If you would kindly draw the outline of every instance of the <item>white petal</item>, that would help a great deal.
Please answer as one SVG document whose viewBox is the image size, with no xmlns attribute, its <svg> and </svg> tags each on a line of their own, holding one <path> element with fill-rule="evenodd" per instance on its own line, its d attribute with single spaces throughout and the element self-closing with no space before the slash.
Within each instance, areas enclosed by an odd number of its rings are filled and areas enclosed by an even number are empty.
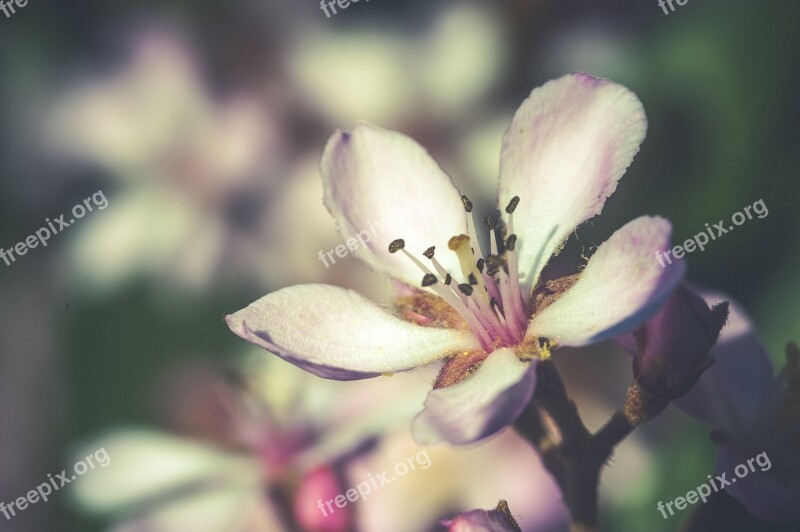
<svg viewBox="0 0 800 532">
<path fill-rule="evenodd" d="M 521 362 L 511 349 L 503 348 L 491 354 L 473 375 L 454 385 L 433 390 L 429 393 L 424 409 L 414 421 L 413 430 L 415 440 L 422 445 L 429 445 L 444 441 L 454 444 L 469 444 L 493 435 L 512 423 L 521 413 L 532 397 L 536 381 L 535 363 Z"/>
<path fill-rule="evenodd" d="M 339 131 L 332 136 L 325 149 L 321 164 L 325 194 L 325 204 L 337 221 L 339 231 L 344 239 L 356 243 L 354 254 L 374 268 L 418 287 L 424 273 L 402 253 L 390 254 L 387 247 L 394 239 L 403 238 L 407 249 L 419 259 L 428 247 L 436 246 L 438 260 L 457 280 L 462 278 L 455 254 L 449 251 L 447 244 L 451 237 L 467 233 L 466 216 L 458 192 L 448 177 L 424 149 L 407 136 L 360 123 L 349 132 Z"/>
<path fill-rule="evenodd" d="M 289 528 L 282 525 L 283 517 L 268 497 L 264 496 L 264 483 L 252 483 L 247 485 L 197 486 L 201 489 L 180 494 L 176 497 L 157 500 L 155 505 L 132 518 L 127 519 L 113 528 L 113 532 L 141 532 L 145 531 L 172 532 L 200 531 L 205 532 L 288 532 Z"/>
<path fill-rule="evenodd" d="M 578 346 L 601 341 L 635 328 L 654 314 L 683 277 L 685 267 L 683 263 L 674 261 L 662 268 L 655 253 L 668 249 L 672 226 L 664 218 L 643 216 L 630 222 L 617 231 L 597 249 L 575 285 L 556 301 L 533 317 L 526 334 L 530 336 L 544 337 L 556 340 L 558 345 Z"/>
<path fill-rule="evenodd" d="M 85 474 L 74 484 L 75 496 L 89 510 L 100 513 L 115 512 L 140 504 L 155 501 L 168 493 L 194 486 L 216 486 L 233 482 L 254 483 L 259 477 L 252 460 L 225 453 L 194 441 L 152 431 L 138 430 L 127 430 L 114 433 L 84 448 L 77 458 L 86 462 L 86 457 L 91 455 L 96 466 Z"/>
<path fill-rule="evenodd" d="M 578 225 L 600 213 L 606 200 L 616 189 L 617 182 L 631 163 L 645 136 L 647 124 L 643 108 L 636 96 L 620 85 L 579 73 L 553 80 L 534 90 L 517 112 L 505 136 L 501 156 L 499 206 L 505 218 L 505 208 L 514 195 L 521 198 L 514 220 L 514 231 L 517 235 L 521 277 L 524 287 L 535 285 L 542 268 Z"/>
<path fill-rule="evenodd" d="M 320 376 L 340 380 L 349 380 L 376 376 L 382 373 L 402 371 L 432 362 L 452 353 L 479 348 L 479 343 L 471 332 L 452 329 L 422 327 L 393 316 L 356 292 L 329 285 L 310 284 L 289 287 L 267 295 L 246 308 L 226 317 L 226 321 L 234 333 L 296 365 Z"/>
</svg>

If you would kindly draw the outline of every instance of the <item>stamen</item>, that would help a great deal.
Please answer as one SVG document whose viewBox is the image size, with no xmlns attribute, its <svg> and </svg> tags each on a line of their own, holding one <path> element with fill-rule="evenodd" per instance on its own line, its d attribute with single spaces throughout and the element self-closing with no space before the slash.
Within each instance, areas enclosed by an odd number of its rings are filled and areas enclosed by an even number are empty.
<svg viewBox="0 0 800 532">
<path fill-rule="evenodd" d="M 506 316 L 506 323 L 516 338 L 521 340 L 523 336 L 525 325 L 520 323 L 520 317 L 514 305 L 512 292 L 509 285 L 509 277 L 505 272 L 501 272 L 498 283 Z"/>
<path fill-rule="evenodd" d="M 482 274 L 482 278 L 489 297 L 497 299 L 501 297 L 499 290 L 494 279 L 488 275 L 488 271 Z"/>
<path fill-rule="evenodd" d="M 390 251 L 395 252 L 400 250 L 425 273 L 422 282 L 423 286 L 432 290 L 454 308 L 467 322 L 478 337 L 484 350 L 490 349 L 492 345 L 492 340 L 487 330 L 469 308 L 452 291 L 438 285 L 436 276 L 419 260 L 404 249 L 405 244 L 402 239 L 398 239 L 390 244 Z M 450 283 L 450 277 L 448 274 L 446 284 Z"/>
<path fill-rule="evenodd" d="M 472 216 L 474 205 L 465 195 L 460 198 L 466 212 L 468 235 L 456 235 L 449 240 L 448 248 L 456 253 L 464 282 L 458 283 L 435 257 L 435 245 L 428 248 L 421 254 L 431 261 L 433 268 L 429 268 L 405 249 L 406 244 L 403 239 L 398 239 L 389 244 L 389 252 L 401 251 L 424 272 L 422 286 L 436 293 L 461 314 L 479 339 L 484 350 L 488 351 L 502 345 L 513 345 L 522 341 L 527 325 L 528 315 L 524 296 L 519 290 L 517 246 L 518 238 L 513 229 L 513 214 L 519 203 L 519 197 L 515 196 L 506 207 L 507 219 L 495 221 L 490 217 L 483 218 L 483 223 L 490 236 L 490 254 L 483 254 L 475 232 L 474 220 Z M 499 244 L 504 247 L 503 255 L 499 252 L 498 239 L 502 240 Z"/>
<path fill-rule="evenodd" d="M 519 196 L 514 196 L 510 201 L 505 210 L 507 214 L 513 214 L 518 205 L 520 200 Z"/>
<path fill-rule="evenodd" d="M 508 345 L 515 343 L 512 337 L 498 319 L 497 315 L 488 308 L 485 303 L 481 304 L 481 298 L 468 298 L 468 306 L 474 313 L 479 320 L 493 336 L 495 340 L 499 338 Z"/>
<path fill-rule="evenodd" d="M 516 242 L 517 238 L 517 235 L 513 234 L 511 234 L 507 239 L 505 243 L 506 250 L 509 251 L 514 251 L 515 249 Z"/>
<path fill-rule="evenodd" d="M 478 255 L 481 256 L 483 255 L 477 235 L 475 228 L 474 221 L 471 212 L 468 211 L 467 216 L 468 235 L 471 241 L 476 243 L 478 247 Z M 475 252 L 474 248 L 470 248 L 474 256 Z"/>
<path fill-rule="evenodd" d="M 468 234 L 471 242 L 475 242 L 478 247 L 478 252 L 477 254 L 479 257 L 483 255 L 477 235 L 472 214 L 473 206 L 472 202 L 464 195 L 462 195 L 462 202 L 466 211 Z M 473 256 L 473 262 L 475 259 L 475 248 L 469 248 Z"/>
<path fill-rule="evenodd" d="M 496 239 L 496 235 L 494 230 L 495 226 L 494 222 L 488 217 L 484 217 L 484 224 L 486 228 L 489 233 L 490 239 L 490 251 L 492 255 L 498 255 L 498 249 Z"/>
<path fill-rule="evenodd" d="M 436 258 L 434 258 L 431 253 L 431 257 L 429 257 L 434 267 L 440 276 L 445 277 L 445 285 L 449 286 L 451 279 L 452 279 L 450 275 Z M 466 299 L 459 293 L 454 290 L 453 289 L 453 293 L 457 296 L 463 301 Z M 431 250 L 433 248 L 429 248 L 426 252 Z"/>
<path fill-rule="evenodd" d="M 493 277 L 498 273 L 500 269 L 504 264 L 504 259 L 500 256 L 495 254 L 487 256 L 486 261 L 487 269 L 486 271 L 489 276 Z"/>
<path fill-rule="evenodd" d="M 399 250 L 400 250 L 404 249 L 405 245 L 405 241 L 402 239 L 397 239 L 393 241 L 390 244 L 388 249 L 391 254 L 395 253 Z"/>
<path fill-rule="evenodd" d="M 520 200 L 519 196 L 514 196 L 511 200 L 506 208 L 508 215 L 508 231 L 510 235 L 506 244 L 508 271 L 510 286 L 515 313 L 521 323 L 521 327 L 526 327 L 525 323 L 529 314 L 527 306 L 528 295 L 523 295 L 520 288 L 519 281 L 518 258 L 516 251 L 516 244 L 517 238 L 514 232 L 513 218 L 513 214 L 517 207 Z"/>
<path fill-rule="evenodd" d="M 459 283 L 458 288 L 463 294 L 467 296 L 471 296 L 473 292 L 473 287 L 469 284 L 463 283 L 465 284 L 460 284 Z"/>
<path fill-rule="evenodd" d="M 473 209 L 473 204 L 466 195 L 462 195 L 461 198 L 462 203 L 467 213 L 471 213 Z"/>
<path fill-rule="evenodd" d="M 438 280 L 435 275 L 431 274 L 427 274 L 423 277 L 422 284 L 423 287 L 427 287 L 435 285 L 438 281 Z"/>
<path fill-rule="evenodd" d="M 427 278 L 428 275 L 433 275 L 433 272 L 428 268 L 420 261 L 405 249 L 405 241 L 402 239 L 397 239 L 390 243 L 389 248 L 390 253 L 394 253 L 398 251 L 402 251 L 418 268 L 420 268 Z"/>
<path fill-rule="evenodd" d="M 515 340 L 507 329 L 498 318 L 497 309 L 492 307 L 485 298 L 470 298 L 469 303 L 478 307 L 479 312 L 474 312 L 479 319 L 486 324 L 487 328 L 490 328 L 495 338 L 500 337 L 502 341 L 509 345 L 515 343 Z"/>
</svg>

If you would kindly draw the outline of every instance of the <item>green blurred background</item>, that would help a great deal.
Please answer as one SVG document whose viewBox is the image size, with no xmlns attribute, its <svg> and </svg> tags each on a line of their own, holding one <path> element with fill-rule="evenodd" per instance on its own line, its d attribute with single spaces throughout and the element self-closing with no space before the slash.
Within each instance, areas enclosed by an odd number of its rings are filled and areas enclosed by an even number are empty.
<svg viewBox="0 0 800 532">
<path fill-rule="evenodd" d="M 534 86 L 577 69 L 620 82 L 641 97 L 650 122 L 647 140 L 601 217 L 582 228 L 565 254 L 574 258 L 635 216 L 658 213 L 672 220 L 676 244 L 761 198 L 769 209 L 767 218 L 753 220 L 688 257 L 690 281 L 729 293 L 747 307 L 776 363 L 787 341 L 800 339 L 800 266 L 798 188 L 800 93 L 800 4 L 786 0 L 693 0 L 666 16 L 655 0 L 508 0 L 481 2 L 404 0 L 360 2 L 327 19 L 314 1 L 62 1 L 33 0 L 9 19 L 0 14 L 0 244 L 7 248 L 100 189 L 109 200 L 109 208 L 92 213 L 10 266 L 0 265 L 0 500 L 11 500 L 70 463 L 73 446 L 112 426 L 164 424 L 163 389 L 170 370 L 198 360 L 227 361 L 242 351 L 241 341 L 229 333 L 222 316 L 277 288 L 300 282 L 330 282 L 381 295 L 376 277 L 353 261 L 324 268 L 316 255 L 340 242 L 321 204 L 315 166 L 328 135 L 361 119 L 411 134 L 430 150 L 463 189 L 490 210 L 501 135 L 513 112 Z M 639 474 L 627 484 L 624 475 L 605 480 L 603 519 L 609 530 L 676 530 L 680 519 L 662 520 L 654 504 L 686 492 L 713 471 L 713 452 L 705 427 L 671 411 L 644 430 L 633 452 L 642 454 Z M 631 374 L 625 356 L 601 346 L 596 352 L 570 352 L 561 363 L 582 406 L 619 404 Z M 0 526 L 0 530 L 101 531 L 103 524 L 79 511 L 65 492 Z"/>
</svg>

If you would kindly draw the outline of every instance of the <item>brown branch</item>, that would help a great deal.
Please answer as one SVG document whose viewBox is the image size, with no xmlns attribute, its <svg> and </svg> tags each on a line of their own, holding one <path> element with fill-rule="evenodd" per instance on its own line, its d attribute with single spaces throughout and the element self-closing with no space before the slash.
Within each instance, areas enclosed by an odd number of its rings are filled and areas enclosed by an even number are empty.
<svg viewBox="0 0 800 532">
<path fill-rule="evenodd" d="M 576 405 L 569 397 L 559 373 L 552 360 L 539 362 L 537 370 L 537 386 L 534 401 L 548 413 L 558 428 L 560 433 L 561 441 L 569 444 L 587 439 L 591 436 L 581 419 Z"/>
<path fill-rule="evenodd" d="M 644 389 L 638 382 L 634 381 L 629 388 L 625 406 L 611 417 L 602 428 L 592 435 L 581 420 L 577 407 L 569 396 L 558 371 L 553 362 L 548 360 L 539 363 L 537 370 L 538 381 L 534 398 L 515 424 L 516 428 L 540 453 L 544 465 L 558 483 L 571 518 L 573 531 L 589 532 L 597 529 L 598 487 L 601 470 L 613 452 L 614 448 L 638 426 L 661 413 L 670 402 Z M 543 416 L 549 416 L 559 433 L 555 439 L 548 432 Z"/>
</svg>

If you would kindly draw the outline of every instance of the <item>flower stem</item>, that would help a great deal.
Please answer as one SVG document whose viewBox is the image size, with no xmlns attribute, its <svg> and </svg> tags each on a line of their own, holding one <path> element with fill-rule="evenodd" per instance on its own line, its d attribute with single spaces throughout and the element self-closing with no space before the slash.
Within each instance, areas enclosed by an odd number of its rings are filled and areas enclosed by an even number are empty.
<svg viewBox="0 0 800 532">
<path fill-rule="evenodd" d="M 670 402 L 645 391 L 635 380 L 631 385 L 624 408 L 614 414 L 603 427 L 594 434 L 590 433 L 581 419 L 576 405 L 569 396 L 555 364 L 549 360 L 540 362 L 537 369 L 538 382 L 534 398 L 515 424 L 516 430 L 537 449 L 545 466 L 559 485 L 571 519 L 573 532 L 590 532 L 597 529 L 598 502 L 598 487 L 601 470 L 612 454 L 615 447 L 639 425 L 661 413 Z M 552 435 L 553 430 L 548 430 L 548 420 L 557 433 Z"/>
</svg>

